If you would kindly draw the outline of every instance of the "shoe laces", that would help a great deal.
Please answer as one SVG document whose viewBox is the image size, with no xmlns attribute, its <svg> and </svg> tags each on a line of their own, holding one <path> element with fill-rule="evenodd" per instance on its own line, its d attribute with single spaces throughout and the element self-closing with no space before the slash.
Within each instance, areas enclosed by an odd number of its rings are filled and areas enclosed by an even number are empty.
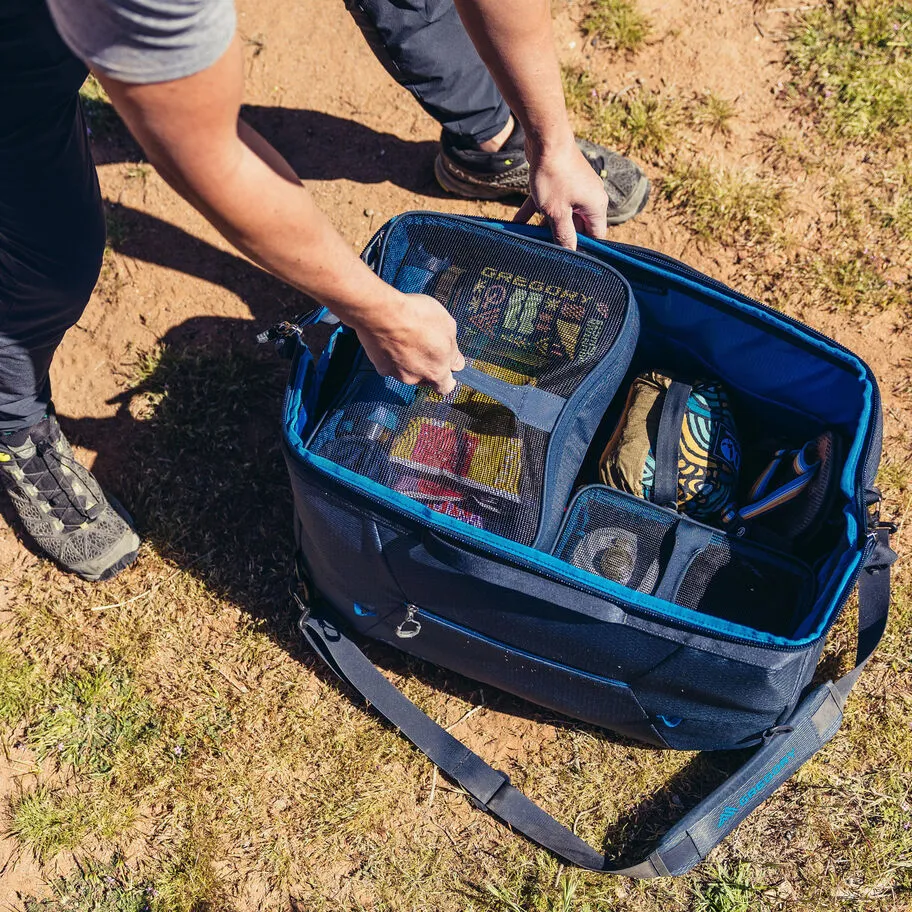
<svg viewBox="0 0 912 912">
<path fill-rule="evenodd" d="M 35 454 L 19 465 L 25 477 L 51 505 L 51 515 L 61 521 L 67 531 L 71 531 L 97 519 L 104 510 L 105 504 L 98 500 L 90 505 L 86 497 L 78 494 L 74 489 L 71 477 L 66 476 L 65 468 L 79 479 L 83 468 L 73 457 L 59 451 L 50 438 L 35 443 Z"/>
<path fill-rule="evenodd" d="M 606 164 L 606 158 L 604 154 L 595 152 L 588 150 L 583 150 L 583 153 L 590 165 L 603 180 L 608 176 Z"/>
</svg>

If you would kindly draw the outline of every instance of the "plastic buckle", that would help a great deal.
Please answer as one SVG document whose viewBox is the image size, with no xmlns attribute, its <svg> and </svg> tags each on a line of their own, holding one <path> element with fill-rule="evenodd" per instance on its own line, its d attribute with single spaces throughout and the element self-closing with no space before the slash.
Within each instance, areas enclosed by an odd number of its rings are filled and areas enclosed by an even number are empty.
<svg viewBox="0 0 912 912">
<path fill-rule="evenodd" d="M 882 495 L 880 489 L 876 487 L 873 487 L 865 490 L 865 496 L 867 527 L 869 533 L 874 531 L 880 526 L 880 505 L 882 501 Z"/>
<path fill-rule="evenodd" d="M 294 560 L 294 574 L 289 580 L 289 595 L 293 604 L 301 613 L 300 621 L 306 620 L 310 617 L 313 595 L 312 583 L 304 565 L 302 555 L 297 551 Z"/>
<path fill-rule="evenodd" d="M 869 556 L 863 568 L 865 572 L 874 575 L 888 569 L 898 559 L 898 555 L 890 546 L 890 536 L 898 532 L 898 527 L 895 523 L 878 520 L 875 526 L 869 530 L 868 535 L 874 544 Z"/>
</svg>

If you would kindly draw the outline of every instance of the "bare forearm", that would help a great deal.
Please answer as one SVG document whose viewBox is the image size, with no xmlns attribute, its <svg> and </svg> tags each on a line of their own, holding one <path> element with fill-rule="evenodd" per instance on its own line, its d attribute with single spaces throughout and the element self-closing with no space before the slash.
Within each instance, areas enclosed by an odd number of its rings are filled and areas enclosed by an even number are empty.
<svg viewBox="0 0 912 912">
<path fill-rule="evenodd" d="M 475 45 L 511 108 L 521 121 L 530 140 L 539 148 L 546 149 L 553 146 L 573 143 L 573 138 L 567 117 L 552 31 L 549 0 L 455 0 L 458 11 Z"/>
<path fill-rule="evenodd" d="M 201 211 L 233 244 L 270 272 L 312 295 L 356 330 L 377 371 L 408 383 L 429 382 L 445 395 L 455 387 L 452 373 L 466 364 L 457 345 L 455 321 L 436 299 L 420 294 L 403 294 L 379 279 L 356 255 L 319 209 L 284 159 L 261 136 L 239 120 L 242 79 L 240 46 L 236 36 L 226 53 L 207 69 L 181 79 L 145 85 L 133 85 L 100 77 L 115 106 L 160 173 L 183 196 Z"/>
<path fill-rule="evenodd" d="M 131 86 L 101 78 L 114 103 L 162 176 L 219 229 L 227 239 L 262 267 L 313 296 L 356 328 L 398 302 L 399 295 L 365 266 L 316 205 L 287 162 L 258 133 L 238 120 L 237 112 L 241 89 L 238 50 L 234 47 L 209 71 L 174 84 Z"/>
<path fill-rule="evenodd" d="M 241 123 L 238 155 L 222 172 L 192 186 L 175 188 L 195 204 L 232 244 L 269 272 L 305 291 L 353 326 L 361 326 L 385 307 L 395 305 L 399 296 L 358 258 L 287 165 L 269 145 L 265 147 L 278 159 L 272 163 L 257 147 L 263 140 L 250 128 Z"/>
</svg>

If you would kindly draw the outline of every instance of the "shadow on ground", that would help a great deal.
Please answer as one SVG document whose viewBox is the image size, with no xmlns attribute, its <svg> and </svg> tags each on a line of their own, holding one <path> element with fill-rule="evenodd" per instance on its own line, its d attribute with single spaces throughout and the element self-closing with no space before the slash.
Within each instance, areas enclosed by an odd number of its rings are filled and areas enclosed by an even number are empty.
<svg viewBox="0 0 912 912">
<path fill-rule="evenodd" d="M 244 105 L 240 116 L 273 144 L 303 180 L 331 181 L 343 179 L 360 183 L 371 184 L 388 181 L 404 189 L 430 197 L 441 197 L 445 195 L 433 177 L 433 160 L 437 152 L 437 142 L 404 140 L 396 135 L 376 130 L 352 120 L 313 110 L 253 105 Z M 96 163 L 101 165 L 145 160 L 145 154 L 123 125 L 112 106 L 99 101 L 83 102 L 95 140 L 93 153 Z"/>
</svg>

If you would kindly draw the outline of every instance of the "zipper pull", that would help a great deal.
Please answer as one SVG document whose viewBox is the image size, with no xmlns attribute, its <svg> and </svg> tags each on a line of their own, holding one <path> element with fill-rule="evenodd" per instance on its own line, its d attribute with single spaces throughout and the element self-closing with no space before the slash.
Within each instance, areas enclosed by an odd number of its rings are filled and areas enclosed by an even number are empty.
<svg viewBox="0 0 912 912">
<path fill-rule="evenodd" d="M 287 321 L 281 321 L 265 331 L 256 335 L 256 342 L 259 344 L 264 344 L 268 342 L 287 339 L 293 336 L 301 337 L 304 328 L 298 323 Z"/>
<path fill-rule="evenodd" d="M 406 617 L 398 626 L 395 631 L 397 637 L 405 639 L 412 638 L 418 635 L 421 630 L 421 624 L 416 615 L 419 610 L 414 604 L 406 604 Z"/>
</svg>

